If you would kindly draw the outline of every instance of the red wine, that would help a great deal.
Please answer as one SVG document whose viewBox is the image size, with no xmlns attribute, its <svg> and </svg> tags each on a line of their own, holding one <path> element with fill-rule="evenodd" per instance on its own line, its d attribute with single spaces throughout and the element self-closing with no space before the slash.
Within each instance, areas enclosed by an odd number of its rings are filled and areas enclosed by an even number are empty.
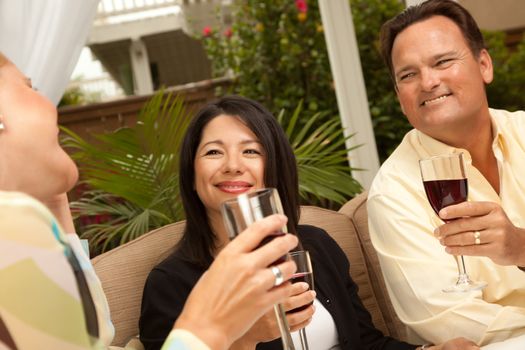
<svg viewBox="0 0 525 350">
<path fill-rule="evenodd" d="M 256 249 L 261 247 L 270 242 L 274 239 L 278 237 L 286 235 L 285 234 L 285 233 L 281 231 L 276 231 L 272 233 L 264 238 L 261 242 Z M 271 265 L 276 265 L 282 263 L 286 261 L 286 255 L 281 256 L 278 260 L 274 261 Z"/>
<path fill-rule="evenodd" d="M 312 290 L 314 286 L 313 274 L 310 272 L 299 272 L 301 273 L 297 273 L 293 274 L 290 280 L 293 283 L 301 282 L 305 282 L 309 285 L 309 289 Z M 313 304 L 313 302 L 312 302 L 299 307 L 289 311 L 286 313 L 290 313 L 299 312 L 306 309 L 309 306 Z"/>
<path fill-rule="evenodd" d="M 468 193 L 468 186 L 467 179 L 456 179 L 452 180 L 446 180 L 424 181 L 423 183 L 427 197 L 433 209 L 437 214 L 442 208 L 466 201 Z"/>
</svg>

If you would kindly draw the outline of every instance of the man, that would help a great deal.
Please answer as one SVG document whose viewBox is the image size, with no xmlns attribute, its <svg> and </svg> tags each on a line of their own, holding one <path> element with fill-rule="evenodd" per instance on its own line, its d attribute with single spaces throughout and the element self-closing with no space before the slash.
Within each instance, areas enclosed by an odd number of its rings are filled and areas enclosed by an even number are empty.
<svg viewBox="0 0 525 350">
<path fill-rule="evenodd" d="M 456 2 L 448 0 L 431 0 L 410 8 L 384 24 L 381 34 L 382 53 L 388 65 L 402 110 L 413 127 L 377 174 L 369 193 L 368 208 L 371 239 L 378 253 L 385 279 L 395 308 L 401 320 L 410 327 L 412 341 L 422 338 L 436 343 L 460 335 L 485 344 L 525 334 L 525 276 L 518 266 L 525 266 L 525 142 L 525 113 L 489 109 L 485 88 L 493 79 L 492 61 L 476 23 L 469 13 Z M 440 210 L 440 221 L 427 201 L 417 161 L 431 156 L 463 152 L 466 162 L 469 201 Z M 482 291 L 459 293 L 443 293 L 442 289 L 455 282 L 458 272 L 456 261 L 451 254 L 464 254 L 468 272 L 472 279 L 489 283 Z"/>
</svg>

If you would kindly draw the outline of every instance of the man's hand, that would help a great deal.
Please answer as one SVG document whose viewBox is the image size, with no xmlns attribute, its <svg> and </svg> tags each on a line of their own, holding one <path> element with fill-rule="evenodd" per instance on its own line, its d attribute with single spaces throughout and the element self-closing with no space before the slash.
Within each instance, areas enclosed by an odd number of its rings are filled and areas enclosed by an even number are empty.
<svg viewBox="0 0 525 350">
<path fill-rule="evenodd" d="M 439 216 L 446 222 L 435 230 L 435 235 L 439 238 L 442 245 L 446 246 L 447 253 L 455 255 L 480 256 L 487 256 L 496 263 L 502 265 L 510 265 L 525 266 L 525 230 L 514 226 L 500 206 L 492 202 L 466 202 L 446 207 L 439 212 Z"/>
<path fill-rule="evenodd" d="M 480 348 L 473 342 L 467 339 L 460 337 L 461 338 L 456 338 L 448 341 L 442 344 L 430 347 L 429 350 L 479 350 Z"/>
</svg>

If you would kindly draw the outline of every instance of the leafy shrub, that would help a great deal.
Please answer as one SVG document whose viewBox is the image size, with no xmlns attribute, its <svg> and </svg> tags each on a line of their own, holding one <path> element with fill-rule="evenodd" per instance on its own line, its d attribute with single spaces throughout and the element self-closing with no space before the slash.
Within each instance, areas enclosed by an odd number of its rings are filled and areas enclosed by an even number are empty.
<svg viewBox="0 0 525 350">
<path fill-rule="evenodd" d="M 338 113 L 332 78 L 317 1 L 274 0 L 271 4 L 254 0 L 238 2 L 234 10 L 234 25 L 230 28 L 208 28 L 203 36 L 205 46 L 213 65 L 214 74 L 220 76 L 228 72 L 233 73 L 238 79 L 232 91 L 261 101 L 276 113 L 283 108 L 289 109 L 304 99 L 306 108 L 298 122 L 305 124 L 317 111 L 326 112 L 325 118 L 336 117 Z M 380 159 L 384 161 L 397 146 L 411 126 L 401 112 L 388 71 L 380 56 L 378 33 L 382 24 L 404 9 L 404 3 L 398 0 L 350 0 L 351 7 L 365 81 L 374 131 Z M 495 74 L 494 82 L 488 86 L 489 103 L 492 107 L 513 110 L 525 107 L 525 97 L 522 92 L 525 87 L 525 40 L 513 51 L 504 46 L 505 33 L 485 33 L 490 51 L 494 60 Z"/>
</svg>

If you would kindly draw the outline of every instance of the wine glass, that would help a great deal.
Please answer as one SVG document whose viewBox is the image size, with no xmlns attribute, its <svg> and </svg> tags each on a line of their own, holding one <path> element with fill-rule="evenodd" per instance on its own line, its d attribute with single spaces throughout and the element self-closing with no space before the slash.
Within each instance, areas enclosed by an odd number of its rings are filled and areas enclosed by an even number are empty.
<svg viewBox="0 0 525 350">
<path fill-rule="evenodd" d="M 306 282 L 309 286 L 309 290 L 314 290 L 314 281 L 313 270 L 310 258 L 309 251 L 294 251 L 289 253 L 290 258 L 296 263 L 297 268 L 296 272 L 292 275 L 291 280 L 292 283 L 302 282 Z M 306 334 L 305 328 L 303 328 L 298 331 L 301 345 L 303 350 L 309 350 Z M 299 307 L 289 311 L 287 313 L 299 312 L 305 309 L 313 303 L 313 302 Z"/>
<path fill-rule="evenodd" d="M 427 197 L 435 213 L 438 214 L 441 209 L 450 205 L 458 204 L 467 200 L 468 192 L 468 184 L 465 172 L 463 153 L 454 153 L 452 154 L 442 155 L 420 160 L 419 165 L 424 186 Z M 443 289 L 443 292 L 465 292 L 482 289 L 487 285 L 486 282 L 476 281 L 472 281 L 467 273 L 463 256 L 454 256 L 457 262 L 459 275 L 456 283 Z"/>
<path fill-rule="evenodd" d="M 273 214 L 284 214 L 278 191 L 274 188 L 265 188 L 252 192 L 242 194 L 235 198 L 223 202 L 221 206 L 221 210 L 230 239 L 233 239 L 242 232 L 250 225 L 256 221 Z M 276 304 L 274 307 L 283 345 L 283 350 L 295 350 L 285 312 L 282 304 Z M 275 232 L 264 239 L 259 246 L 262 246 L 278 236 L 284 235 L 287 231 L 287 227 L 283 225 L 282 230 Z M 273 263 L 273 265 L 284 262 L 287 258 L 287 254 Z"/>
</svg>

